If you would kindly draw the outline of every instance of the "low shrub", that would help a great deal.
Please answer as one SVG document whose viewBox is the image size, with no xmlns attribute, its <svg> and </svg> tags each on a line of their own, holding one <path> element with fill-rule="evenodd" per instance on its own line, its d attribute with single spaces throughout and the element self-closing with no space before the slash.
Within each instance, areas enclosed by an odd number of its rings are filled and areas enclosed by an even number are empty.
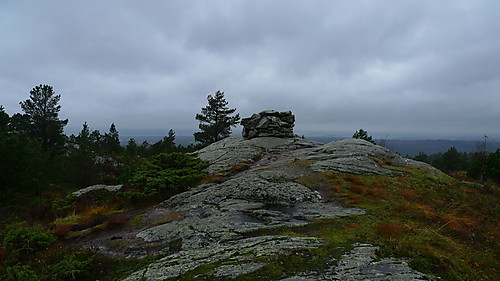
<svg viewBox="0 0 500 281">
<path fill-rule="evenodd" d="M 95 262 L 96 258 L 94 254 L 88 252 L 80 251 L 67 255 L 57 263 L 53 265 L 49 268 L 49 272 L 50 272 L 53 280 L 80 280 L 87 277 L 91 277 L 92 267 L 95 266 Z"/>
<path fill-rule="evenodd" d="M 131 183 L 142 188 L 142 192 L 145 198 L 159 193 L 164 193 L 172 195 L 182 192 L 197 184 L 206 174 L 203 170 L 208 167 L 208 163 L 197 158 L 183 153 L 162 153 L 155 156 L 145 164 L 145 168 L 135 173 L 131 180 Z M 124 196 L 131 196 L 137 198 L 140 194 L 124 194 Z"/>
<path fill-rule="evenodd" d="M 32 271 L 30 266 L 24 266 L 14 265 L 16 266 L 9 267 L 6 269 L 7 275 L 5 281 L 38 281 L 42 279 L 33 271 Z"/>
<path fill-rule="evenodd" d="M 41 229 L 37 227 L 31 227 L 23 223 L 17 223 L 9 226 L 4 238 L 3 244 L 6 249 L 20 253 L 27 253 L 34 252 L 40 250 L 45 249 L 58 239 L 53 235 L 46 233 Z"/>
</svg>

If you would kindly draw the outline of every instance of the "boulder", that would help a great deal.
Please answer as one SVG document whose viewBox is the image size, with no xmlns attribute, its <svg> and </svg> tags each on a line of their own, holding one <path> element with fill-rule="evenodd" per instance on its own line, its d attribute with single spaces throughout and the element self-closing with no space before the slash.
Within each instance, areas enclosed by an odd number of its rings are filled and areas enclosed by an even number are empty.
<svg viewBox="0 0 500 281">
<path fill-rule="evenodd" d="M 242 119 L 241 124 L 243 128 L 242 136 L 249 139 L 257 137 L 271 137 L 290 138 L 294 137 L 293 129 L 295 120 L 295 116 L 289 111 L 280 112 L 273 110 L 267 110 L 251 116 L 252 117 Z"/>
</svg>

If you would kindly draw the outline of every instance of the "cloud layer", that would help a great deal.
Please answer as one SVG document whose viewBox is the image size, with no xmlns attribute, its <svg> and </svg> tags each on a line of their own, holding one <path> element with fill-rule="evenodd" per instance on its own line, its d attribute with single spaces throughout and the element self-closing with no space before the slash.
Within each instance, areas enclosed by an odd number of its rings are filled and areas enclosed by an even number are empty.
<svg viewBox="0 0 500 281">
<path fill-rule="evenodd" d="M 70 119 L 68 132 L 77 132 L 86 120 L 92 128 L 106 130 L 113 121 L 121 133 L 164 134 L 172 127 L 179 135 L 189 135 L 198 129 L 194 117 L 206 103 L 206 97 L 218 90 L 224 91 L 231 107 L 236 107 L 243 118 L 265 109 L 292 110 L 297 116 L 296 133 L 308 135 L 348 136 L 361 127 L 375 136 L 440 138 L 445 137 L 481 137 L 483 133 L 500 139 L 500 35 L 498 31 L 500 2 L 492 1 L 240 1 L 7 1 L 0 2 L 0 82 L 2 89 L 0 102 L 10 114 L 20 111 L 19 101 L 27 99 L 31 89 L 37 84 L 50 84 L 61 95 L 62 117 Z"/>
</svg>

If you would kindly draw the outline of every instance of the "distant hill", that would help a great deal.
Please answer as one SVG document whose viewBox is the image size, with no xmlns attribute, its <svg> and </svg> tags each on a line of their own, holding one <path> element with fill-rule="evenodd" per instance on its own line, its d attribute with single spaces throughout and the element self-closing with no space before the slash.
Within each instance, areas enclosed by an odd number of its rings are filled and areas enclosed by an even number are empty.
<svg viewBox="0 0 500 281">
<path fill-rule="evenodd" d="M 407 155 L 411 157 L 416 156 L 419 152 L 423 152 L 429 155 L 441 152 L 446 152 L 451 147 L 455 147 L 460 152 L 476 152 L 479 141 L 451 140 L 410 140 L 388 139 L 386 145 L 386 147 L 403 156 Z M 338 137 L 308 137 L 308 139 L 325 143 L 335 140 L 342 139 Z M 493 152 L 500 148 L 500 142 L 496 141 L 490 141 L 488 149 Z M 375 140 L 378 145 L 381 140 Z"/>
<path fill-rule="evenodd" d="M 480 141 L 460 140 L 411 140 L 389 139 L 387 141 L 386 147 L 403 156 L 408 156 L 412 157 L 416 155 L 420 152 L 423 152 L 429 155 L 441 152 L 446 152 L 451 147 L 455 147 L 460 152 L 475 152 Z M 130 138 L 134 138 L 137 143 L 140 144 L 145 140 L 151 144 L 160 140 L 165 136 L 121 136 L 121 144 L 125 146 Z M 195 142 L 193 136 L 176 136 L 175 143 L 185 146 Z M 323 143 L 327 143 L 332 141 L 347 138 L 345 137 L 306 137 L 307 139 Z M 489 150 L 493 152 L 500 148 L 500 142 L 496 141 L 489 141 Z M 374 140 L 379 144 L 381 140 Z"/>
</svg>

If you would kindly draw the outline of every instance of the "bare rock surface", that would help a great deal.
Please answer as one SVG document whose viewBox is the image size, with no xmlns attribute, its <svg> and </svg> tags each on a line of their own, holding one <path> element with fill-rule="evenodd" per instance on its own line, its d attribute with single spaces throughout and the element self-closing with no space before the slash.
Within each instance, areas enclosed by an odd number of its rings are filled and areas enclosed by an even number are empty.
<svg viewBox="0 0 500 281">
<path fill-rule="evenodd" d="M 428 280 L 432 280 L 433 277 L 411 269 L 405 261 L 388 258 L 380 259 L 376 259 L 375 251 L 379 248 L 368 244 L 358 244 L 354 249 L 342 256 L 340 260 L 336 261 L 334 265 L 321 271 L 313 271 L 301 273 L 295 276 L 280 280 L 283 281 L 311 281 L 322 280 L 371 281 L 405 281 Z"/>
<path fill-rule="evenodd" d="M 117 191 L 118 191 L 124 186 L 122 185 L 105 185 L 99 184 L 97 185 L 93 185 L 73 192 L 73 194 L 77 196 L 77 197 L 92 191 L 99 190 L 107 190 L 112 192 Z"/>
<path fill-rule="evenodd" d="M 148 244 L 171 244 L 177 241 L 178 249 L 130 276 L 125 280 L 162 280 L 166 278 L 176 278 L 202 266 L 214 268 L 198 278 L 207 278 L 211 280 L 230 279 L 257 271 L 266 266 L 261 257 L 277 255 L 293 255 L 293 249 L 315 249 L 329 243 L 321 239 L 313 237 L 292 237 L 280 235 L 255 236 L 259 231 L 285 227 L 303 226 L 320 219 L 331 219 L 347 216 L 361 215 L 366 212 L 362 209 L 343 206 L 335 202 L 328 202 L 317 192 L 293 180 L 319 172 L 337 172 L 359 174 L 390 174 L 398 173 L 389 167 L 412 165 L 435 173 L 438 177 L 440 172 L 425 164 L 407 160 L 387 149 L 362 140 L 351 139 L 322 144 L 298 138 L 284 138 L 264 137 L 245 139 L 240 136 L 232 136 L 209 146 L 195 153 L 198 157 L 209 162 L 208 172 L 226 174 L 224 181 L 200 185 L 167 200 L 158 207 L 179 215 L 177 219 L 139 230 L 134 238 Z M 413 270 L 403 261 L 387 259 L 375 262 L 374 253 L 377 248 L 369 245 L 355 245 L 354 249 L 339 259 L 332 256 L 331 266 L 317 271 L 300 272 L 286 280 L 419 280 L 425 276 Z"/>
</svg>

